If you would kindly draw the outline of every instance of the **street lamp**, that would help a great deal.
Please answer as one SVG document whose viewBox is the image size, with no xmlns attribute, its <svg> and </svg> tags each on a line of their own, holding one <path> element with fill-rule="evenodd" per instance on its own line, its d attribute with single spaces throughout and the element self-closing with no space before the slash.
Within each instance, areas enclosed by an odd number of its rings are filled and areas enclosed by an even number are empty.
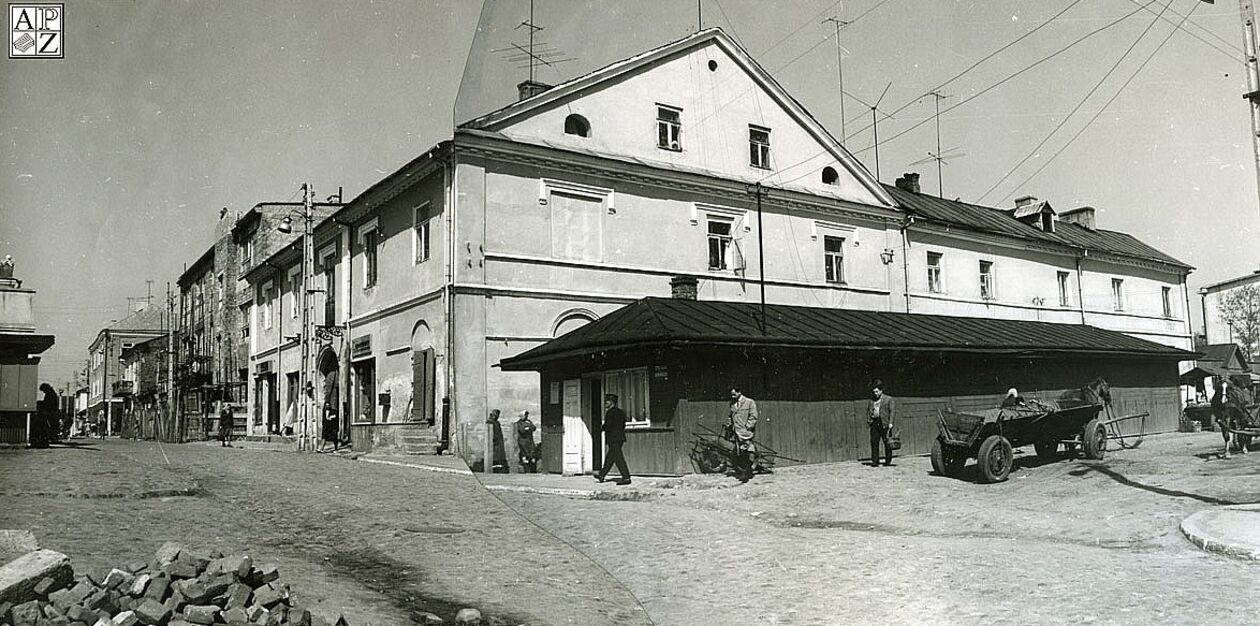
<svg viewBox="0 0 1260 626">
<path fill-rule="evenodd" d="M 280 233 L 289 234 L 293 232 L 293 216 L 298 217 L 302 220 L 301 291 L 302 326 L 299 336 L 301 360 L 299 374 L 301 434 L 299 440 L 299 451 L 309 451 L 315 449 L 311 424 L 313 416 L 313 386 L 309 372 L 311 332 L 310 327 L 309 287 L 310 273 L 307 263 L 313 260 L 313 239 L 314 215 L 312 203 L 313 191 L 309 183 L 304 183 L 302 187 L 303 193 L 303 205 L 298 209 L 291 210 L 282 219 L 275 229 Z"/>
</svg>

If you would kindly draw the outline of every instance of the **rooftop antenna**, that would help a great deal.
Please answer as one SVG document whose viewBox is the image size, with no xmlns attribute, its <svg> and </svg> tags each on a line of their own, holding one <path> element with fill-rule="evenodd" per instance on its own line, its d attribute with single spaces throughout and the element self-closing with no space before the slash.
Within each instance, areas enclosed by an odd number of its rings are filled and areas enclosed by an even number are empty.
<svg viewBox="0 0 1260 626">
<path fill-rule="evenodd" d="M 955 160 L 967 156 L 967 153 L 962 151 L 957 147 L 947 149 L 942 152 L 939 148 L 936 152 L 928 151 L 927 157 L 911 163 L 909 165 L 913 166 L 935 161 L 938 168 L 938 192 L 939 197 L 944 198 L 943 191 L 943 182 L 941 182 L 941 164 L 948 165 L 950 160 Z"/>
<path fill-rule="evenodd" d="M 702 0 L 697 0 L 697 13 L 698 23 L 697 32 L 702 31 L 703 29 L 703 21 Z"/>
<path fill-rule="evenodd" d="M 545 65 L 554 69 L 557 64 L 576 60 L 576 57 L 568 57 L 565 53 L 545 42 L 538 41 L 536 37 L 537 33 L 545 28 L 536 24 L 534 18 L 534 0 L 531 0 L 529 19 L 518 24 L 514 29 L 527 28 L 529 37 L 527 48 L 515 43 L 507 47 L 492 50 L 491 53 L 502 53 L 507 61 L 515 63 L 517 68 L 528 68 L 529 72 L 528 79 L 533 83 L 536 78 L 536 69 L 539 64 Z"/>
<path fill-rule="evenodd" d="M 845 129 L 844 96 L 843 71 L 842 58 L 843 58 L 841 42 L 841 29 L 852 22 L 843 20 L 834 16 L 823 19 L 821 23 L 825 23 L 830 22 L 834 24 L 835 30 L 837 62 L 839 89 L 839 99 L 841 123 L 841 138 L 848 138 Z"/>
<path fill-rule="evenodd" d="M 934 97 L 935 113 L 934 117 L 936 134 L 936 152 L 934 156 L 937 163 L 938 175 L 938 197 L 944 197 L 943 190 L 942 165 L 943 157 L 941 149 L 940 134 L 940 101 L 952 96 L 944 94 L 934 90 L 926 94 Z"/>
<path fill-rule="evenodd" d="M 883 114 L 886 119 L 892 119 L 893 116 L 883 111 L 878 108 L 893 83 L 889 82 L 875 103 L 869 106 L 872 116 L 873 123 L 872 124 L 874 139 L 875 174 L 877 182 L 880 179 L 878 127 L 878 120 L 877 113 Z"/>
</svg>

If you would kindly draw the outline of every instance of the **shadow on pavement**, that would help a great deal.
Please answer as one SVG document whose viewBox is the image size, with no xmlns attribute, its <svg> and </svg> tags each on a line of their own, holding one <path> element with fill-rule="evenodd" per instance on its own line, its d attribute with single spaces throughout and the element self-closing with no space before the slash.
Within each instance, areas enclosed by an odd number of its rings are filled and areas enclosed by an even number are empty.
<svg viewBox="0 0 1260 626">
<path fill-rule="evenodd" d="M 1234 505 L 1242 503 L 1224 499 L 1149 485 L 1132 480 L 1117 472 L 1103 465 L 1090 465 L 1068 473 L 1071 475 L 1079 477 L 1087 474 L 1092 471 L 1102 474 L 1123 485 L 1162 495 L 1173 497 L 1188 498 L 1213 505 Z"/>
</svg>

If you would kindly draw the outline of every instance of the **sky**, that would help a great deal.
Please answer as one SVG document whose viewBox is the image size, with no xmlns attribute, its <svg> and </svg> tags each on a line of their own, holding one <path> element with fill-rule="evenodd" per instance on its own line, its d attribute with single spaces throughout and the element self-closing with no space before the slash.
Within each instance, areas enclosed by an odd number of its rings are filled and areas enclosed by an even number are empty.
<svg viewBox="0 0 1260 626">
<path fill-rule="evenodd" d="M 151 0 L 96 2 L 66 1 L 65 60 L 0 59 L 0 255 L 12 254 L 25 286 L 36 289 L 36 323 L 58 341 L 45 357 L 40 377 L 59 383 L 84 366 L 88 345 L 104 325 L 127 314 L 128 299 L 153 294 L 158 304 L 184 268 L 208 248 L 221 208 L 241 213 L 258 202 L 296 200 L 304 181 L 322 198 L 342 187 L 348 199 L 452 134 L 452 125 L 510 103 L 528 71 L 501 49 L 528 43 L 529 0 L 293 1 L 256 2 Z M 1237 3 L 1190 0 L 788 0 L 771 4 L 756 0 L 699 0 L 604 1 L 534 0 L 536 38 L 565 61 L 537 68 L 537 79 L 555 84 L 695 31 L 699 25 L 725 29 L 872 171 L 875 167 L 869 104 L 879 101 L 879 173 L 885 183 L 910 170 L 920 172 L 925 193 L 939 189 L 935 162 L 919 163 L 937 149 L 933 89 L 941 93 L 940 144 L 946 154 L 959 154 L 942 167 L 945 197 L 1009 207 L 1017 195 L 1037 195 L 1059 210 L 1095 206 L 1099 227 L 1127 232 L 1196 267 L 1188 283 L 1193 289 L 1256 270 L 1260 216 Z M 850 22 L 842 31 L 845 121 L 841 121 L 835 32 L 828 15 Z"/>
</svg>

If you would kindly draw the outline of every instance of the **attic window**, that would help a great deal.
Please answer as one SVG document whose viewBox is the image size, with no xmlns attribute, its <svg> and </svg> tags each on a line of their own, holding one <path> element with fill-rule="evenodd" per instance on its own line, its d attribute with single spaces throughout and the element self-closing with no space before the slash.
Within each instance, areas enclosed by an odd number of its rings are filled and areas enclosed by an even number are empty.
<svg viewBox="0 0 1260 626">
<path fill-rule="evenodd" d="M 658 148 L 673 151 L 681 151 L 681 117 L 682 109 L 658 104 L 657 123 L 657 142 Z"/>
<path fill-rule="evenodd" d="M 837 171 L 829 166 L 822 169 L 822 181 L 824 184 L 833 185 L 837 184 L 839 177 Z"/>
<path fill-rule="evenodd" d="M 576 135 L 582 137 L 590 137 L 590 125 L 588 120 L 579 114 L 571 114 L 565 118 L 564 127 L 565 134 Z"/>
<path fill-rule="evenodd" d="M 1041 213 L 1042 230 L 1046 232 L 1053 233 L 1055 232 L 1054 221 L 1054 215 L 1048 211 Z"/>
</svg>

